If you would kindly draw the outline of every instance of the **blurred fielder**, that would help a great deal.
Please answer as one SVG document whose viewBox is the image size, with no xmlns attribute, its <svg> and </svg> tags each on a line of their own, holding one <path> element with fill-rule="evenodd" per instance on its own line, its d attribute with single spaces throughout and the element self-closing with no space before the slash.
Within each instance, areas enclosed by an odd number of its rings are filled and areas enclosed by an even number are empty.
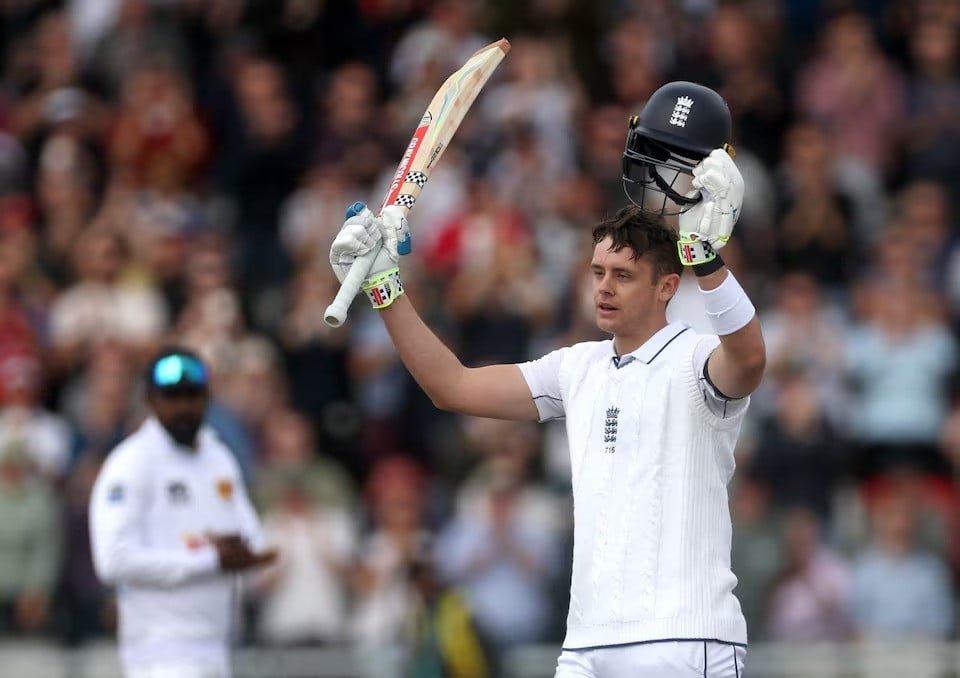
<svg viewBox="0 0 960 678">
<path fill-rule="evenodd" d="M 261 550 L 263 539 L 259 522 L 248 499 L 238 465 L 232 455 L 211 430 L 201 427 L 208 398 L 207 368 L 194 353 L 171 347 L 154 358 L 147 373 L 147 397 L 154 415 L 110 453 L 101 470 L 91 496 L 90 527 L 95 569 L 101 580 L 117 587 L 120 655 L 126 678 L 228 678 L 230 674 L 228 650 L 235 609 L 233 577 L 227 575 L 271 562 L 277 554 Z"/>
<path fill-rule="evenodd" d="M 727 487 L 734 471 L 734 448 L 749 398 L 764 374 L 765 350 L 754 306 L 718 254 L 730 236 L 743 200 L 743 180 L 732 159 L 730 114 L 723 99 L 710 89 L 688 82 L 674 82 L 661 87 L 630 122 L 624 157 L 624 183 L 633 204 L 593 229 L 593 293 L 597 326 L 613 336 L 610 340 L 576 344 L 523 364 L 466 368 L 422 321 L 402 291 L 396 245 L 410 238 L 406 221 L 390 206 L 376 219 L 367 209 L 347 220 L 330 248 L 331 266 L 342 281 L 356 258 L 380 248 L 363 288 L 380 313 L 407 368 L 438 407 L 472 416 L 546 421 L 565 417 L 573 471 L 575 542 L 567 631 L 555 676 L 600 678 L 677 677 L 740 678 L 748 639 L 730 567 L 731 533 Z M 714 334 L 701 335 L 681 324 L 666 322 L 666 306 L 676 292 L 685 266 L 693 269 Z M 676 217 L 680 233 L 666 221 Z"/>
</svg>

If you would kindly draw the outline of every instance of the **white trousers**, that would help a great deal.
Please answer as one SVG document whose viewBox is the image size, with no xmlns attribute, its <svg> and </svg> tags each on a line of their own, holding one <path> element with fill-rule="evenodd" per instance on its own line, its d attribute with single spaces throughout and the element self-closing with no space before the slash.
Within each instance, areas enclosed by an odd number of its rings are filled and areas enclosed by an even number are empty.
<svg viewBox="0 0 960 678">
<path fill-rule="evenodd" d="M 229 666 L 219 664 L 203 663 L 192 661 L 169 660 L 161 662 L 132 666 L 124 666 L 124 678 L 230 678 L 231 674 Z"/>
<path fill-rule="evenodd" d="M 746 651 L 746 647 L 710 641 L 662 641 L 580 650 L 562 650 L 554 678 L 742 678 Z"/>
</svg>

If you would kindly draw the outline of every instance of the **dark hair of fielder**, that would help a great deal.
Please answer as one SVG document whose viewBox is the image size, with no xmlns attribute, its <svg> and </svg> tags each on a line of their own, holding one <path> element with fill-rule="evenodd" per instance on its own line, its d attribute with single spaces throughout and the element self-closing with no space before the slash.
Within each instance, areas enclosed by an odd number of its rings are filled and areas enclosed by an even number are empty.
<svg viewBox="0 0 960 678">
<path fill-rule="evenodd" d="M 618 252 L 625 247 L 632 249 L 632 259 L 636 261 L 642 257 L 650 263 L 654 281 L 668 274 L 682 274 L 683 270 L 677 251 L 678 234 L 659 214 L 631 205 L 619 210 L 613 217 L 598 224 L 593 230 L 593 245 L 597 244 L 607 237 L 612 240 L 611 251 Z"/>
</svg>

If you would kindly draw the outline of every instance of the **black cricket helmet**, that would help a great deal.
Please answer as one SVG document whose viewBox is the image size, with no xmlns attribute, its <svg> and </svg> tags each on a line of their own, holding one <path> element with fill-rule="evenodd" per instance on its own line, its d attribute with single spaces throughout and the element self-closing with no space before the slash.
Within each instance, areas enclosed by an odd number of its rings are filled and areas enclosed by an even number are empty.
<svg viewBox="0 0 960 678">
<path fill-rule="evenodd" d="M 663 85 L 652 94 L 639 114 L 630 118 L 623 159 L 622 179 L 627 197 L 636 205 L 664 215 L 680 214 L 702 200 L 702 196 L 692 188 L 692 169 L 715 148 L 725 148 L 733 156 L 733 148 L 730 144 L 732 125 L 730 112 L 724 99 L 710 88 L 692 82 L 676 81 Z"/>
</svg>

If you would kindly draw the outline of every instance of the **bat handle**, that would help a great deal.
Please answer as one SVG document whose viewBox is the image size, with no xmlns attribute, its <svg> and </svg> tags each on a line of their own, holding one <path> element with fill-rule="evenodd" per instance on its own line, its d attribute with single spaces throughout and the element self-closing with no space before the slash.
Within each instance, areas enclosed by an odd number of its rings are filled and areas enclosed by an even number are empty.
<svg viewBox="0 0 960 678">
<path fill-rule="evenodd" d="M 325 311 L 324 316 L 325 323 L 331 327 L 336 328 L 340 327 L 345 320 L 352 301 L 359 291 L 363 281 L 369 273 L 373 263 L 379 251 L 379 247 L 356 259 L 342 283 L 335 298 Z M 346 218 L 348 219 L 361 213 L 365 208 L 365 204 L 357 201 L 346 210 Z"/>
<path fill-rule="evenodd" d="M 340 287 L 335 298 L 325 311 L 324 320 L 329 327 L 337 328 L 341 326 L 346 318 L 349 307 L 359 291 L 364 280 L 369 273 L 375 259 L 379 252 L 379 244 L 377 248 L 355 260 Z"/>
</svg>

